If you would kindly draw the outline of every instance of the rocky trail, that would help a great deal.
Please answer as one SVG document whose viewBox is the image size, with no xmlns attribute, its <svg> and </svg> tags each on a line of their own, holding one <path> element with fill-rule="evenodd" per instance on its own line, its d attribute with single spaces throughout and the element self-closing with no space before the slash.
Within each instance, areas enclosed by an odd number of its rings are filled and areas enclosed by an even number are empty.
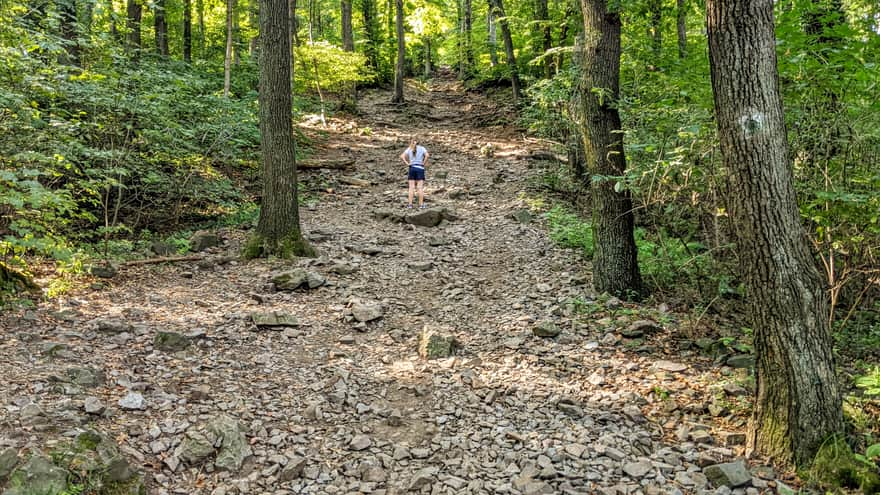
<svg viewBox="0 0 880 495">
<path fill-rule="evenodd" d="M 3 315 L 0 348 L 0 487 L 4 477 L 59 479 L 58 468 L 37 460 L 66 449 L 122 464 L 128 471 L 78 464 L 107 486 L 134 478 L 127 493 L 174 494 L 536 494 L 785 493 L 784 474 L 744 463 L 743 371 L 700 351 L 701 342 L 678 332 L 679 316 L 661 307 L 623 303 L 591 294 L 588 266 L 576 253 L 553 246 L 541 217 L 528 212 L 528 183 L 540 171 L 541 146 L 508 127 L 511 110 L 441 79 L 427 88 L 407 87 L 407 105 L 390 105 L 388 92 L 363 94 L 363 116 L 351 121 L 333 119 L 325 129 L 316 121 L 304 124 L 322 159 L 354 158 L 354 170 L 302 171 L 301 183 L 317 188 L 301 214 L 305 233 L 321 255 L 317 259 L 240 261 L 236 255 L 248 232 L 224 229 L 202 238 L 208 245 L 198 261 L 123 267 L 104 289 L 80 292 L 33 308 Z M 430 149 L 427 210 L 406 210 L 405 169 L 397 157 L 413 133 Z M 8 484 L 6 494 L 26 493 Z"/>
</svg>

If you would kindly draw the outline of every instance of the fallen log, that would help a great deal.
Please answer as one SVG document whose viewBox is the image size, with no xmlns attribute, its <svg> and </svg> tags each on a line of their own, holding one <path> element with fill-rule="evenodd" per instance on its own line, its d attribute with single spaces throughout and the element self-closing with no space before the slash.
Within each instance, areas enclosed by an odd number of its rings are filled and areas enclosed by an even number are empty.
<svg viewBox="0 0 880 495">
<path fill-rule="evenodd" d="M 339 159 L 307 159 L 298 161 L 296 165 L 300 169 L 344 169 L 353 167 L 355 163 L 355 159 L 351 158 L 343 158 Z"/>
<path fill-rule="evenodd" d="M 372 185 L 370 181 L 353 177 L 340 176 L 337 180 L 342 183 L 359 187 L 368 187 Z"/>
</svg>

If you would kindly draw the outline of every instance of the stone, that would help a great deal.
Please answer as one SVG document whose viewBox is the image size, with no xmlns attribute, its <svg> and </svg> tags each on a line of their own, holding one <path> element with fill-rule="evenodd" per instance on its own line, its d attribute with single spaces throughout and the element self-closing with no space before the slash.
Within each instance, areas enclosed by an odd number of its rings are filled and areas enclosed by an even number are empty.
<svg viewBox="0 0 880 495">
<path fill-rule="evenodd" d="M 161 256 L 166 256 L 174 254 L 176 251 L 176 247 L 172 244 L 168 242 L 158 241 L 153 241 L 150 245 L 150 251 L 154 254 Z"/>
<path fill-rule="evenodd" d="M 300 326 L 300 322 L 296 316 L 281 312 L 274 311 L 270 312 L 255 312 L 250 315 L 251 319 L 256 327 L 260 329 L 285 328 L 291 328 Z"/>
<path fill-rule="evenodd" d="M 444 219 L 442 210 L 438 208 L 431 208 L 427 209 L 423 209 L 405 216 L 404 221 L 409 224 L 422 227 L 436 227 Z"/>
<path fill-rule="evenodd" d="M 20 420 L 22 425 L 31 426 L 41 424 L 45 424 L 47 420 L 45 413 L 39 405 L 31 403 L 21 408 L 20 413 Z"/>
<path fill-rule="evenodd" d="M 620 331 L 621 336 L 628 338 L 642 338 L 645 334 L 650 333 L 658 332 L 662 330 L 655 322 L 648 320 L 640 320 L 632 323 L 625 329 Z"/>
<path fill-rule="evenodd" d="M 201 252 L 209 248 L 220 245 L 221 241 L 218 235 L 213 232 L 202 230 L 194 233 L 189 239 L 190 249 L 193 252 Z"/>
<path fill-rule="evenodd" d="M 433 484 L 435 480 L 436 468 L 423 468 L 415 473 L 411 479 L 409 484 L 408 491 L 412 492 L 421 490 L 422 488 Z"/>
<path fill-rule="evenodd" d="M 625 473 L 631 477 L 638 479 L 642 478 L 647 474 L 652 471 L 653 467 L 649 462 L 640 461 L 638 462 L 634 462 L 626 463 L 622 468 Z"/>
<path fill-rule="evenodd" d="M 203 433 L 194 430 L 187 432 L 177 449 L 176 454 L 180 459 L 192 466 L 197 466 L 213 454 L 215 450 L 213 445 L 206 437 Z"/>
<path fill-rule="evenodd" d="M 106 409 L 102 401 L 95 397 L 89 397 L 85 398 L 84 405 L 84 409 L 86 413 L 90 414 L 99 415 L 103 413 Z"/>
<path fill-rule="evenodd" d="M 357 322 L 370 322 L 382 318 L 384 314 L 384 310 L 380 304 L 355 302 L 351 308 L 352 315 Z"/>
<path fill-rule="evenodd" d="M 55 494 L 65 491 L 68 487 L 67 481 L 69 474 L 66 470 L 54 465 L 49 458 L 41 456 L 34 456 L 25 464 L 12 473 L 8 484 L 9 488 L 4 491 L 2 495 Z"/>
<path fill-rule="evenodd" d="M 306 290 L 314 289 L 324 285 L 326 281 L 323 276 L 317 273 L 308 271 L 301 269 L 296 269 L 291 271 L 282 273 L 275 276 L 271 279 L 277 290 L 287 291 Z"/>
<path fill-rule="evenodd" d="M 207 431 L 220 439 L 220 447 L 213 465 L 219 468 L 232 472 L 236 472 L 241 469 L 244 460 L 253 454 L 244 432 L 241 426 L 237 420 L 229 416 L 221 415 L 210 421 L 207 425 Z"/>
<path fill-rule="evenodd" d="M 662 360 L 654 362 L 653 367 L 654 369 L 659 370 L 676 373 L 681 372 L 687 370 L 688 366 L 684 364 L 670 361 Z"/>
<path fill-rule="evenodd" d="M 364 435 L 355 435 L 349 443 L 349 447 L 353 450 L 358 451 L 364 450 L 368 448 L 372 445 L 372 440 L 368 436 Z"/>
<path fill-rule="evenodd" d="M 285 482 L 294 480 L 302 477 L 305 468 L 307 464 L 307 460 L 305 457 L 295 456 L 292 458 L 287 460 L 287 463 L 280 473 L 280 480 Z"/>
<path fill-rule="evenodd" d="M 66 379 L 71 383 L 78 386 L 88 388 L 93 388 L 103 383 L 104 379 L 103 373 L 91 367 L 72 367 L 65 370 Z"/>
<path fill-rule="evenodd" d="M 742 460 L 733 462 L 711 465 L 704 468 L 703 473 L 712 485 L 716 487 L 725 486 L 731 488 L 735 488 L 746 484 L 750 482 L 753 477 Z"/>
<path fill-rule="evenodd" d="M 73 464 L 77 465 L 81 470 L 85 470 L 105 483 L 117 483 L 126 482 L 134 478 L 137 474 L 128 461 L 121 455 L 115 442 L 106 436 L 93 430 L 88 430 L 77 435 L 75 442 L 75 455 Z"/>
<path fill-rule="evenodd" d="M 16 448 L 8 448 L 0 452 L 0 480 L 5 480 L 13 472 L 19 461 L 18 452 Z"/>
<path fill-rule="evenodd" d="M 458 345 L 454 336 L 439 333 L 430 329 L 426 326 L 419 335 L 418 353 L 424 359 L 433 359 L 444 358 L 453 356 Z"/>
<path fill-rule="evenodd" d="M 515 211 L 510 214 L 510 218 L 521 224 L 529 224 L 534 220 L 534 216 L 529 209 L 520 209 Z"/>
<path fill-rule="evenodd" d="M 328 268 L 328 272 L 340 275 L 348 275 L 356 272 L 358 269 L 350 264 L 342 262 L 335 262 Z"/>
<path fill-rule="evenodd" d="M 417 261 L 413 262 L 408 262 L 407 265 L 411 270 L 418 271 L 430 271 L 434 266 L 433 261 Z"/>
<path fill-rule="evenodd" d="M 545 320 L 538 323 L 532 327 L 532 333 L 538 337 L 547 338 L 555 337 L 561 333 L 561 331 L 559 327 L 551 321 Z"/>
<path fill-rule="evenodd" d="M 746 436 L 744 433 L 732 432 L 725 432 L 721 434 L 723 440 L 724 446 L 729 447 L 745 445 L 746 441 Z"/>
<path fill-rule="evenodd" d="M 123 409 L 128 410 L 142 410 L 146 409 L 146 403 L 144 397 L 140 393 L 134 392 L 129 392 L 127 395 L 118 401 L 118 405 Z"/>
<path fill-rule="evenodd" d="M 733 383 L 725 383 L 722 388 L 726 394 L 735 397 L 744 396 L 748 394 L 748 391 L 743 387 L 737 384 Z"/>
<path fill-rule="evenodd" d="M 692 442 L 699 444 L 706 444 L 713 443 L 713 438 L 708 431 L 700 429 L 689 432 L 689 437 Z"/>
<path fill-rule="evenodd" d="M 179 333 L 171 331 L 158 331 L 153 340 L 154 347 L 155 349 L 167 352 L 176 352 L 183 351 L 191 345 L 191 340 L 185 336 Z"/>
<path fill-rule="evenodd" d="M 755 366 L 755 356 L 750 355 L 741 354 L 743 355 L 736 355 L 732 356 L 726 360 L 726 365 L 735 368 L 739 368 L 743 369 L 752 368 Z"/>
<path fill-rule="evenodd" d="M 94 321 L 98 332 L 108 334 L 115 335 L 123 333 L 131 333 L 133 329 L 132 325 L 125 321 L 114 319 L 99 319 Z"/>
<path fill-rule="evenodd" d="M 103 263 L 90 266 L 88 272 L 95 277 L 107 279 L 113 278 L 118 274 L 118 270 L 113 264 L 109 263 Z"/>
<path fill-rule="evenodd" d="M 777 480 L 776 485 L 777 495 L 797 495 L 798 491 Z"/>
</svg>

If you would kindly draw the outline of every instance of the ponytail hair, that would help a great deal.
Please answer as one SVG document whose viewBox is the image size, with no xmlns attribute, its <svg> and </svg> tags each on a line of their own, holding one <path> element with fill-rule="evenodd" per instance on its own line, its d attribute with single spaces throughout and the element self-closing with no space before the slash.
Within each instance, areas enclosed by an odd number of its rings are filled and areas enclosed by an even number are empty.
<svg viewBox="0 0 880 495">
<path fill-rule="evenodd" d="M 417 138 L 413 137 L 411 139 L 410 145 L 409 147 L 412 153 L 416 153 L 417 147 L 419 143 Z"/>
</svg>

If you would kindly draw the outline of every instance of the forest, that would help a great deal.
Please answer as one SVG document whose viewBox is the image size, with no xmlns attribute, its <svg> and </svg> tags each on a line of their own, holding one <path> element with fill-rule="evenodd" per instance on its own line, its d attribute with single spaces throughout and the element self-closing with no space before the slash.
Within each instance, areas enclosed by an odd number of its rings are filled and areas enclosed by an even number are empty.
<svg viewBox="0 0 880 495">
<path fill-rule="evenodd" d="M 722 493 L 709 487 L 728 486 L 734 493 L 880 493 L 880 7 L 871 0 L 0 0 L 0 326 L 11 386 L 0 393 L 0 486 L 8 493 Z M 240 347 L 256 370 L 284 345 L 299 342 L 304 356 L 329 356 L 323 364 L 291 365 L 323 405 L 293 391 L 289 401 L 260 397 L 264 408 L 305 409 L 283 422 L 254 413 L 253 405 L 234 405 L 235 387 L 211 392 L 210 404 L 232 393 L 225 407 L 203 405 L 183 397 L 196 375 L 169 378 L 160 373 L 182 363 L 221 362 Z M 68 426 L 25 421 L 27 407 L 40 404 L 33 417 L 64 425 L 52 412 L 60 401 L 83 403 L 76 427 L 103 430 L 84 441 L 102 445 L 144 470 L 132 491 L 114 491 L 130 479 L 109 480 L 52 449 Z M 406 193 L 398 155 L 416 133 L 442 174 L 429 167 L 427 213 L 398 211 Z M 207 436 L 216 445 L 238 439 L 238 429 L 207 424 L 208 433 L 191 429 L 212 410 L 235 411 L 253 450 L 221 469 L 222 450 L 197 457 L 186 443 Z M 91 391 L 34 385 L 41 366 L 90 364 L 88 355 L 107 353 L 98 368 L 115 377 Z M 472 453 L 512 479 L 448 461 L 458 441 L 444 436 L 445 417 L 471 426 L 492 414 L 511 429 L 470 435 Z M 565 440 L 597 454 L 556 446 L 524 455 L 546 438 L 563 439 L 567 422 L 548 413 L 547 423 L 501 411 L 518 400 L 531 412 L 547 400 L 569 417 L 576 406 L 585 437 Z M 631 431 L 620 457 L 597 447 L 586 426 L 593 420 L 657 424 L 661 431 Z M 452 331 L 460 350 L 450 365 L 437 368 L 424 354 L 429 326 L 469 325 L 483 337 Z M 247 328 L 288 327 L 280 345 L 270 333 L 239 341 L 220 330 L 245 323 L 219 313 L 273 308 L 274 324 L 246 316 Z M 502 358 L 512 345 L 557 379 L 529 388 L 528 373 Z M 168 336 L 156 326 L 208 328 L 208 339 L 185 334 L 188 344 L 156 359 Z M 430 403 L 392 397 L 377 378 L 397 369 L 400 390 L 423 397 L 421 382 L 438 388 Z M 377 438 L 395 422 L 410 426 L 406 457 Z M 446 408 L 453 385 L 440 380 L 465 381 L 481 405 Z M 48 452 L 64 480 L 41 485 L 34 452 Z M 286 292 L 277 272 L 295 268 L 320 270 Z M 418 343 L 421 358 L 403 372 L 383 352 L 396 356 Z M 602 420 L 596 390 L 614 394 L 615 419 Z M 642 386 L 613 382 L 610 369 L 632 369 Z M 89 412 L 90 399 L 116 404 L 126 420 L 117 420 L 111 408 Z M 512 447 L 486 451 L 483 436 L 501 435 Z M 627 387 L 636 387 L 638 421 L 623 403 Z M 407 258 L 402 268 L 383 258 L 422 252 L 427 264 Z M 131 422 L 159 429 L 154 437 L 130 435 Z M 330 346 L 354 343 L 367 349 L 336 357 Z M 129 395 L 146 391 L 151 406 L 127 407 Z M 457 366 L 485 376 L 483 393 Z M 512 344 L 507 327 L 524 330 L 528 340 Z M 321 432 L 310 446 L 296 444 L 306 430 Z M 10 434 L 17 423 L 43 446 Z M 122 318 L 125 330 L 106 330 L 106 317 Z M 415 418 L 441 429 L 431 441 Z M 680 448 L 676 463 L 659 453 L 663 446 Z M 287 313 L 318 326 L 285 324 Z M 351 397 L 381 396 L 387 408 Z M 153 370 L 121 381 L 126 368 Z M 729 470 L 750 464 L 742 483 Z M 325 340 L 301 328 L 333 330 Z M 213 292 L 198 293 L 192 284 L 204 280 Z M 135 349 L 118 364 L 116 348 Z M 431 455 L 414 455 L 421 440 Z M 519 386 L 498 385 L 513 374 Z M 346 448 L 358 456 L 332 457 Z"/>
</svg>

